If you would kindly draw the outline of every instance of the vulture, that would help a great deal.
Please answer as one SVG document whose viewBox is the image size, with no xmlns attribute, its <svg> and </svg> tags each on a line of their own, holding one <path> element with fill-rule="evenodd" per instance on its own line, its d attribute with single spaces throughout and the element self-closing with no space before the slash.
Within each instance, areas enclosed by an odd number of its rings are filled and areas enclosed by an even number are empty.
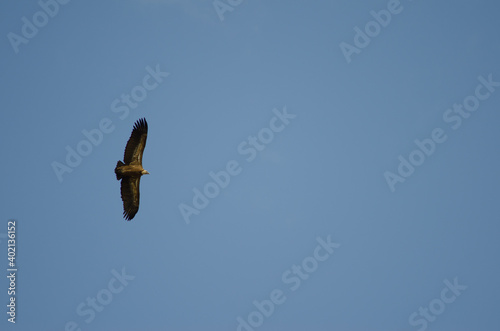
<svg viewBox="0 0 500 331">
<path fill-rule="evenodd" d="M 148 130 L 148 125 L 145 118 L 141 118 L 135 122 L 131 135 L 126 145 L 123 162 L 118 160 L 115 170 L 117 180 L 121 180 L 121 196 L 123 203 L 123 217 L 128 221 L 132 220 L 138 211 L 139 207 L 140 195 L 139 188 L 141 176 L 150 173 L 142 168 L 142 158 L 146 143 Z"/>
</svg>

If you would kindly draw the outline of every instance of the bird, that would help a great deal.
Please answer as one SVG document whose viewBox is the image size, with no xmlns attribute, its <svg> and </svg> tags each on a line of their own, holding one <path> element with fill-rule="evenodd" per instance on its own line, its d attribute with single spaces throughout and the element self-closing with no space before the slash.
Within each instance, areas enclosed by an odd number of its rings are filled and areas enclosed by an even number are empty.
<svg viewBox="0 0 500 331">
<path fill-rule="evenodd" d="M 118 160 L 115 170 L 117 180 L 121 180 L 121 198 L 123 202 L 123 217 L 128 221 L 132 220 L 137 213 L 139 209 L 140 194 L 139 187 L 142 175 L 149 175 L 149 172 L 142 167 L 142 158 L 146 143 L 148 131 L 148 125 L 145 118 L 141 118 L 135 122 L 131 135 L 126 145 L 124 155 L 123 162 Z"/>
</svg>

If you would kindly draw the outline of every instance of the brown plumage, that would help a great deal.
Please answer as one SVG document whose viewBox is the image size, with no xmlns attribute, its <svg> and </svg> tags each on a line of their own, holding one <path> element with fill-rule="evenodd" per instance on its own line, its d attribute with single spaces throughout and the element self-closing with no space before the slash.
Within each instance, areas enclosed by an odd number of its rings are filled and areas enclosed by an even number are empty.
<svg viewBox="0 0 500 331">
<path fill-rule="evenodd" d="M 117 180 L 121 180 L 121 195 L 124 210 L 123 215 L 126 220 L 129 221 L 134 218 L 139 209 L 140 193 L 139 188 L 141 175 L 148 174 L 150 173 L 142 168 L 142 158 L 147 139 L 148 125 L 145 118 L 136 121 L 132 132 L 125 149 L 124 158 L 124 162 L 118 161 L 115 170 Z"/>
</svg>

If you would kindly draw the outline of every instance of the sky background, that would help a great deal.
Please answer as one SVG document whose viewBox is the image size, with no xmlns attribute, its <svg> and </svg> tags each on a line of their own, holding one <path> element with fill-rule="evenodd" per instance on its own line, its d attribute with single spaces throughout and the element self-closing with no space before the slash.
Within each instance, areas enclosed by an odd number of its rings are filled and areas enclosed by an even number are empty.
<svg viewBox="0 0 500 331">
<path fill-rule="evenodd" d="M 21 35 L 24 22 L 44 18 L 38 1 L 5 1 L 1 2 L 0 85 L 3 114 L 1 148 L 3 154 L 0 219 L 0 266 L 7 275 L 7 220 L 17 219 L 16 325 L 7 322 L 8 278 L 0 277 L 1 330 L 237 330 L 240 318 L 257 326 L 240 326 L 244 330 L 499 330 L 500 177 L 498 152 L 500 133 L 500 86 L 456 129 L 442 118 L 449 108 L 475 93 L 479 76 L 500 82 L 499 3 L 494 1 L 400 1 L 400 11 L 348 62 L 339 45 L 344 42 L 354 46 L 355 27 L 362 29 L 374 19 L 370 12 L 388 8 L 388 1 L 243 1 L 222 14 L 222 21 L 211 0 L 117 0 L 113 1 L 74 1 L 58 5 L 57 12 L 32 36 L 13 48 L 8 36 Z M 113 172 L 136 120 L 145 116 L 150 127 L 142 165 L 152 174 L 141 179 L 141 208 L 131 223 L 123 220 L 120 186 Z M 212 180 L 208 173 L 223 171 L 230 160 L 237 161 L 242 171 L 187 224 L 178 208 L 180 204 L 193 205 L 194 188 L 202 190 Z M 414 139 L 425 140 L 439 127 L 447 137 L 404 182 L 396 184 L 393 193 L 383 175 L 388 171 L 398 174 L 399 156 L 406 158 L 417 148 Z M 60 181 L 51 164 L 66 164 L 67 146 L 74 149 L 86 139 L 81 130 L 94 130 L 107 118 L 113 129 Z M 284 109 L 296 116 L 249 162 L 237 147 L 269 126 L 272 118 Z M 126 114 L 111 106 L 124 106 L 120 98 L 143 84 L 149 68 L 170 73 Z M 304 262 L 318 264 L 295 289 L 282 278 Z M 267 317 L 259 313 L 253 301 L 269 300 L 272 290 L 282 291 L 282 302 Z M 324 262 L 314 259 L 319 237 L 340 244 Z M 441 295 L 447 280 L 465 286 L 453 302 L 442 304 Z M 105 303 L 90 321 L 87 299 L 97 297 Z M 430 322 L 419 314 L 410 325 L 410 316 L 421 307 L 439 312 Z M 109 286 L 120 287 L 115 274 L 124 272 L 130 280 L 109 298 Z"/>
</svg>

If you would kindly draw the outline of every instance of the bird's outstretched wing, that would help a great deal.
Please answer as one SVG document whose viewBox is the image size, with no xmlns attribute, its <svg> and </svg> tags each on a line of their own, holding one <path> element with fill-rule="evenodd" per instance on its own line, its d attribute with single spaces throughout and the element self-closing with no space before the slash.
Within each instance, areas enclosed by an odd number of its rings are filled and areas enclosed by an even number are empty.
<svg viewBox="0 0 500 331">
<path fill-rule="evenodd" d="M 140 177 L 124 177 L 121 182 L 121 197 L 123 202 L 123 206 L 124 210 L 123 215 L 126 220 L 129 221 L 134 218 L 139 209 L 140 192 L 139 189 L 140 181 Z"/>
<path fill-rule="evenodd" d="M 128 165 L 130 164 L 135 165 L 142 165 L 142 158 L 146 143 L 148 130 L 148 125 L 144 117 L 135 122 L 134 128 L 128 141 L 125 149 L 124 158 L 124 163 Z"/>
</svg>

